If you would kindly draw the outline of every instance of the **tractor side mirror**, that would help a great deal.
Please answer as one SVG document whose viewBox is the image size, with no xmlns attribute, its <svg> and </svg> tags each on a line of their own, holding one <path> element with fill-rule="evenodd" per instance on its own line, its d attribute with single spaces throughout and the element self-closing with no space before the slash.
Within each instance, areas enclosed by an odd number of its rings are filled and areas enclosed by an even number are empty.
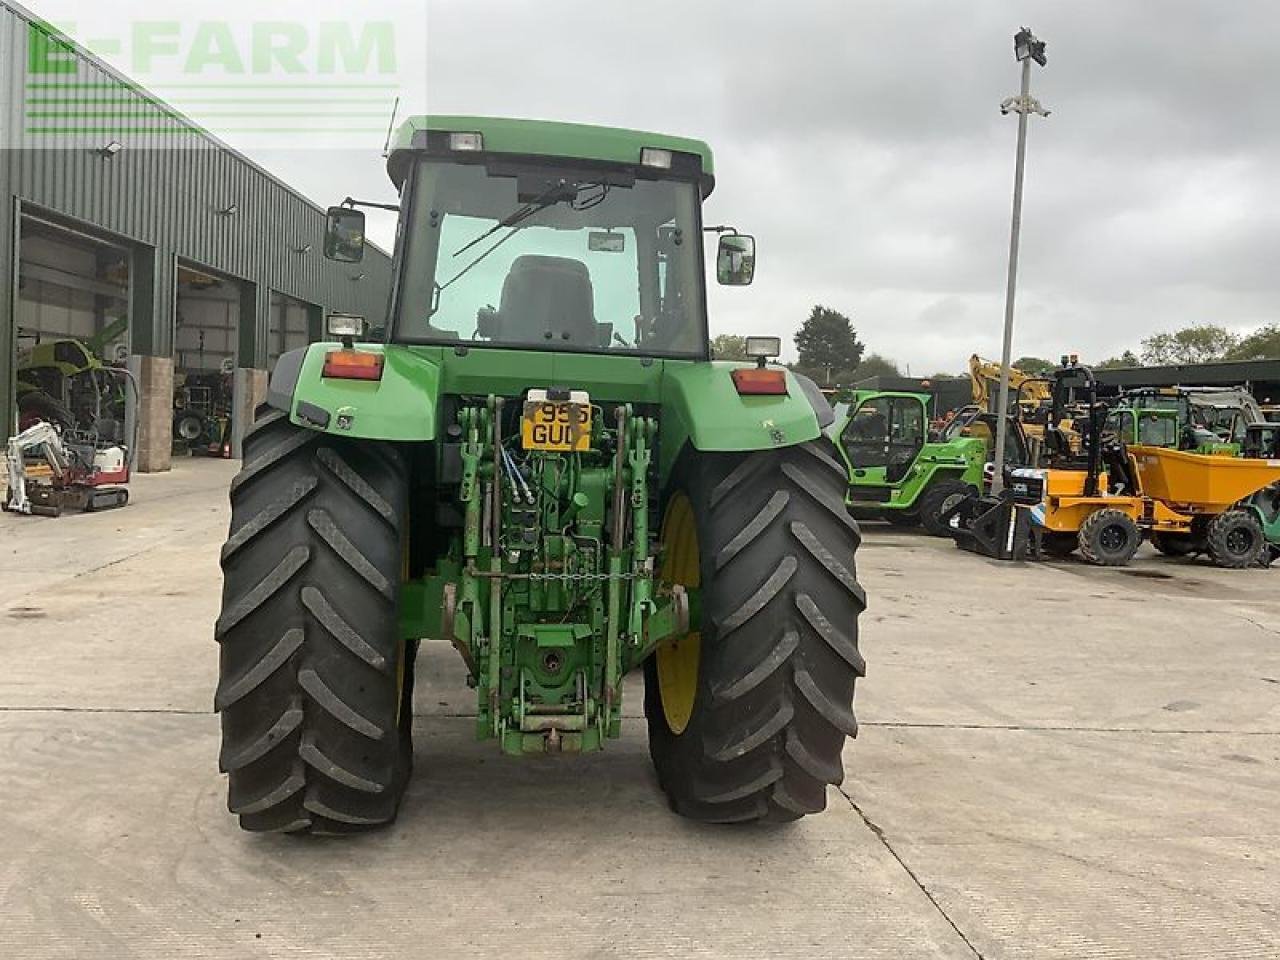
<svg viewBox="0 0 1280 960">
<path fill-rule="evenodd" d="M 724 234 L 719 239 L 717 255 L 717 282 L 722 285 L 748 285 L 752 282 L 754 274 L 755 252 L 754 238 L 748 235 L 738 234 Z"/>
<path fill-rule="evenodd" d="M 330 207 L 327 212 L 324 251 L 325 257 L 332 260 L 351 263 L 359 262 L 363 259 L 365 238 L 365 214 L 351 207 Z"/>
</svg>

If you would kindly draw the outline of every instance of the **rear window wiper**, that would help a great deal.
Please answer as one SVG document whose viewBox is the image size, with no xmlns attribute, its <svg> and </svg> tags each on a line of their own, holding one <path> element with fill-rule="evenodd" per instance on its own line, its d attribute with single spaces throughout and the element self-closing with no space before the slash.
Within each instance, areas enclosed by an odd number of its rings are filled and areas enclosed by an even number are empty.
<svg viewBox="0 0 1280 960">
<path fill-rule="evenodd" d="M 544 209 L 566 199 L 576 199 L 579 186 L 560 179 L 552 184 L 533 199 L 497 222 L 490 228 L 467 243 L 452 254 L 455 258 L 486 239 L 501 229 L 514 227 Z M 573 193 L 566 195 L 566 188 L 571 189 Z"/>
<path fill-rule="evenodd" d="M 592 183 L 582 184 L 560 180 L 455 252 L 452 256 L 456 257 L 504 227 L 511 229 L 508 233 L 479 255 L 446 282 L 436 287 L 434 294 L 437 303 L 440 294 L 518 233 L 524 222 L 542 210 L 561 202 L 570 202 L 577 210 L 586 210 L 601 203 L 609 193 L 609 185 Z M 591 187 L 598 187 L 600 192 L 579 203 L 581 191 Z"/>
</svg>

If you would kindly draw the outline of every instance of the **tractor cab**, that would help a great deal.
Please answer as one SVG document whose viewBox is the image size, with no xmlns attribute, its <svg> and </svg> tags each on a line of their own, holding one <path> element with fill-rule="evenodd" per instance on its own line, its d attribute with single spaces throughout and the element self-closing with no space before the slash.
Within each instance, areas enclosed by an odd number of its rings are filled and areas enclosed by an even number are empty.
<svg viewBox="0 0 1280 960">
<path fill-rule="evenodd" d="M 1124 392 L 1108 416 L 1106 429 L 1124 443 L 1205 453 L 1232 454 L 1237 453 L 1244 434 L 1233 425 L 1239 418 L 1239 408 L 1201 402 L 1202 395 L 1179 387 L 1141 388 Z"/>
<path fill-rule="evenodd" d="M 535 128 L 526 122 L 485 120 L 482 131 L 464 132 L 412 127 L 392 153 L 388 169 L 401 192 L 398 274 L 388 338 L 395 343 L 694 359 L 709 358 L 703 261 L 701 204 L 714 185 L 709 150 L 701 142 L 653 135 L 653 144 L 613 163 L 599 159 L 619 146 L 592 128 L 544 125 L 537 132 L 560 147 L 555 156 L 529 150 L 526 138 Z M 750 285 L 755 267 L 754 239 L 730 227 L 707 227 L 719 235 L 714 267 L 719 284 Z M 363 239 L 363 213 L 346 207 L 332 209 L 329 251 L 357 260 Z M 522 140 L 519 153 L 507 148 Z"/>
</svg>

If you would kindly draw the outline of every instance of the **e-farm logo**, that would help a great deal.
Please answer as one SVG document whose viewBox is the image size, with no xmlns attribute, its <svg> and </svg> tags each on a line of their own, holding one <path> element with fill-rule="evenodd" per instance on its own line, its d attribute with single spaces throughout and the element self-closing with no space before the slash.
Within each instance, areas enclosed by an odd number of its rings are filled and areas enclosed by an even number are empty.
<svg viewBox="0 0 1280 960">
<path fill-rule="evenodd" d="M 367 149 L 381 142 L 396 98 L 406 91 L 400 24 L 390 19 L 309 22 L 279 20 L 141 19 L 128 22 L 33 24 L 29 28 L 24 120 L 25 138 L 63 142 L 71 139 L 202 131 L 252 145 L 275 147 L 341 146 Z M 160 137 L 139 137 L 139 145 L 162 142 Z M 102 70 L 92 58 L 106 61 L 115 71 Z"/>
</svg>

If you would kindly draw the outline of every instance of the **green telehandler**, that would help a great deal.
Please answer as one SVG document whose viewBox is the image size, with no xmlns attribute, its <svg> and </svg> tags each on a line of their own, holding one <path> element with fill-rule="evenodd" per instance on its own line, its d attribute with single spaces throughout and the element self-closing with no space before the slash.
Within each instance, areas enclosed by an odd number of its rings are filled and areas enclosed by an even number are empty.
<svg viewBox="0 0 1280 960">
<path fill-rule="evenodd" d="M 225 587 L 215 633 L 220 646 L 221 768 L 229 774 L 229 807 L 246 830 L 347 834 L 393 821 L 410 771 L 415 656 L 423 639 L 453 645 L 476 692 L 476 733 L 510 755 L 594 751 L 622 733 L 622 676 L 643 670 L 649 745 L 659 782 L 677 813 L 707 821 L 789 821 L 824 808 L 828 785 L 842 781 L 842 748 L 855 731 L 854 680 L 865 672 L 856 627 L 865 599 L 854 569 L 860 530 L 844 508 L 845 473 L 823 431 L 834 415 L 814 383 L 768 361 L 780 352 L 777 337 L 751 337 L 746 364 L 709 360 L 703 231 L 720 233 L 713 266 L 719 283 L 746 285 L 754 272 L 754 240 L 730 228 L 702 226 L 702 203 L 714 184 L 711 151 L 700 141 L 625 130 L 522 120 L 443 116 L 411 119 L 395 135 L 387 170 L 400 195 L 394 290 L 380 343 L 360 342 L 365 324 L 354 317 L 330 317 L 328 341 L 280 357 L 231 489 L 232 526 L 221 556 Z M 351 201 L 330 210 L 325 255 L 350 262 L 363 255 L 364 216 Z"/>
<path fill-rule="evenodd" d="M 996 435 L 997 417 L 974 406 L 962 407 L 939 431 L 931 434 L 928 428 L 930 394 L 907 392 L 853 391 L 848 401 L 837 404 L 835 421 L 827 429 L 846 467 L 849 484 L 845 501 L 854 514 L 864 519 L 877 517 L 899 526 L 921 526 L 933 536 L 949 536 L 949 530 L 943 518 L 960 500 L 983 491 L 984 478 Z M 1006 462 L 1015 465 L 1028 463 L 1027 443 L 1018 418 L 1010 415 L 1006 443 Z"/>
</svg>

